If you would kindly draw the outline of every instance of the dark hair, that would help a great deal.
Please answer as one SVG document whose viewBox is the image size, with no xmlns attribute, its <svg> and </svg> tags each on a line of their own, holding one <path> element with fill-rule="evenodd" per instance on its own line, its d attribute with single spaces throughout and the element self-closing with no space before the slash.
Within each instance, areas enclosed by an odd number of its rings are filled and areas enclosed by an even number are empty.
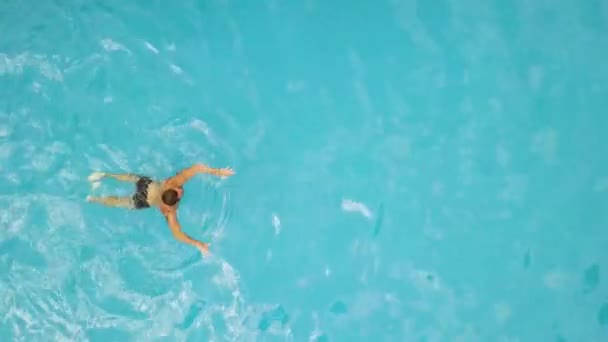
<svg viewBox="0 0 608 342">
<path fill-rule="evenodd" d="M 173 189 L 169 189 L 165 191 L 164 191 L 162 195 L 162 201 L 167 205 L 172 206 L 176 204 L 179 200 L 177 191 Z"/>
</svg>

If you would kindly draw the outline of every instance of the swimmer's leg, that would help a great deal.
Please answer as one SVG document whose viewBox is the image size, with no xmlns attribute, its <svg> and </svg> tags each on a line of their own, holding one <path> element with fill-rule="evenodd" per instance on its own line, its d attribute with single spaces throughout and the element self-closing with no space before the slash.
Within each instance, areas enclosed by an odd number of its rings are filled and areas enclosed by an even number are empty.
<svg viewBox="0 0 608 342">
<path fill-rule="evenodd" d="M 100 172 L 93 172 L 88 178 L 89 182 L 94 182 L 99 181 L 104 178 L 107 177 L 113 178 L 119 181 L 130 182 L 137 182 L 137 180 L 141 178 L 141 176 L 133 174 L 119 174 Z"/>
<path fill-rule="evenodd" d="M 120 197 L 114 196 L 100 197 L 88 196 L 87 201 L 101 204 L 106 206 L 113 207 L 131 209 L 135 209 L 134 203 L 132 197 Z"/>
</svg>

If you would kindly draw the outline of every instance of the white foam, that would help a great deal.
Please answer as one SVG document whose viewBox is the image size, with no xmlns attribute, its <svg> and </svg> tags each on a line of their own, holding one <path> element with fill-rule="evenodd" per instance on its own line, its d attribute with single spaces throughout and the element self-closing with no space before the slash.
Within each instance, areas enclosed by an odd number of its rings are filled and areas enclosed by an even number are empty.
<svg viewBox="0 0 608 342">
<path fill-rule="evenodd" d="M 311 316 L 313 321 L 314 327 L 309 337 L 309 342 L 313 342 L 318 340 L 318 339 L 324 335 L 322 330 L 320 328 L 320 321 L 317 313 L 313 312 Z"/>
<path fill-rule="evenodd" d="M 62 81 L 63 79 L 62 73 L 56 65 L 48 61 L 48 57 L 45 55 L 32 55 L 28 53 L 25 53 L 10 57 L 6 54 L 0 53 L 0 75 L 6 74 L 10 75 L 21 74 L 26 67 L 31 66 L 38 68 L 41 74 L 48 79 L 56 81 Z"/>
<path fill-rule="evenodd" d="M 1 125 L 0 123 L 0 138 L 4 138 L 7 137 L 11 134 L 11 129 L 6 125 Z"/>
<path fill-rule="evenodd" d="M 21 54 L 16 56 L 12 58 L 7 55 L 3 53 L 0 53 L 0 75 L 9 74 L 9 75 L 22 73 L 23 69 L 27 62 L 28 56 L 27 54 Z"/>
<path fill-rule="evenodd" d="M 117 165 L 120 169 L 127 170 L 128 168 L 128 159 L 126 155 L 122 150 L 118 150 L 118 149 L 113 150 L 105 144 L 99 144 L 100 148 L 104 150 L 108 155 L 114 164 Z"/>
<path fill-rule="evenodd" d="M 69 152 L 69 148 L 67 144 L 61 142 L 55 141 L 45 147 L 45 151 L 55 154 L 59 154 L 61 153 L 65 154 Z"/>
<path fill-rule="evenodd" d="M 189 124 L 190 127 L 205 134 L 207 137 L 210 133 L 210 129 L 208 125 L 204 121 L 197 119 L 193 119 Z"/>
<path fill-rule="evenodd" d="M 224 303 L 211 305 L 203 314 L 202 320 L 207 326 L 211 333 L 210 340 L 215 340 L 217 333 L 213 325 L 213 317 L 215 313 L 220 313 L 223 317 L 227 332 L 221 336 L 220 340 L 238 341 L 245 340 L 253 340 L 257 334 L 257 330 L 253 326 L 248 330 L 247 321 L 255 325 L 253 321 L 243 318 L 258 314 L 271 308 L 263 305 L 261 307 L 255 308 L 246 304 L 239 287 L 239 275 L 230 264 L 223 260 L 219 260 L 220 272 L 212 278 L 212 282 L 221 288 L 230 291 L 231 302 L 228 306 Z M 268 332 L 272 332 L 270 328 Z M 285 333 L 289 334 L 289 330 Z"/>
<path fill-rule="evenodd" d="M 111 52 L 114 51 L 123 51 L 128 52 L 130 51 L 121 44 L 112 40 L 113 39 L 107 38 L 102 40 L 101 39 L 100 43 L 105 51 Z"/>
<path fill-rule="evenodd" d="M 278 214 L 273 213 L 272 216 L 272 224 L 274 228 L 275 232 L 275 235 L 277 235 L 280 233 L 281 229 L 281 225 L 280 218 L 276 215 Z"/>
<path fill-rule="evenodd" d="M 548 288 L 555 290 L 565 288 L 568 282 L 569 278 L 567 274 L 563 271 L 558 269 L 554 269 L 544 274 L 543 279 L 543 284 Z"/>
<path fill-rule="evenodd" d="M 79 203 L 76 203 L 69 201 L 50 200 L 50 201 L 47 207 L 49 230 L 51 231 L 65 227 L 74 227 L 84 229 L 85 226 Z"/>
<path fill-rule="evenodd" d="M 154 46 L 150 43 L 146 41 L 147 42 L 144 42 L 146 48 L 156 54 L 160 53 L 159 52 L 159 50 Z"/>
<path fill-rule="evenodd" d="M 38 56 L 36 59 L 41 74 L 48 79 L 57 81 L 61 82 L 63 79 L 62 73 L 56 65 L 50 63 L 42 56 Z"/>
<path fill-rule="evenodd" d="M 41 153 L 36 155 L 32 157 L 31 162 L 31 167 L 36 170 L 39 171 L 43 171 L 48 170 L 53 163 L 55 158 L 55 155 L 48 153 L 43 152 Z"/>
<path fill-rule="evenodd" d="M 4 229 L 0 230 L 0 236 L 5 236 L 4 234 L 12 235 L 17 234 L 22 230 L 30 205 L 28 198 L 15 198 L 12 196 L 7 196 L 11 200 L 3 205 L 6 206 L 0 212 L 0 226 L 4 227 Z"/>
<path fill-rule="evenodd" d="M 239 277 L 237 273 L 230 264 L 222 260 L 221 262 L 220 260 L 222 273 L 219 276 L 217 275 L 212 278 L 212 281 L 219 286 L 228 288 L 233 289 L 237 288 L 238 286 Z"/>
<path fill-rule="evenodd" d="M 350 306 L 349 312 L 353 315 L 352 316 L 359 319 L 371 316 L 386 305 L 384 302 L 384 294 L 379 293 L 371 291 L 362 291 L 357 294 L 354 298 Z"/>
<path fill-rule="evenodd" d="M 342 202 L 342 209 L 347 212 L 355 212 L 359 213 L 365 217 L 369 219 L 370 218 L 372 218 L 372 213 L 371 211 L 365 204 L 348 199 L 343 199 Z"/>
<path fill-rule="evenodd" d="M 442 289 L 441 283 L 437 275 L 430 271 L 419 269 L 410 269 L 407 275 L 411 283 L 412 283 L 420 290 L 427 290 L 438 291 Z"/>
<path fill-rule="evenodd" d="M 179 75 L 183 74 L 183 69 L 178 66 L 174 64 L 170 64 L 170 69 L 175 73 Z"/>
</svg>

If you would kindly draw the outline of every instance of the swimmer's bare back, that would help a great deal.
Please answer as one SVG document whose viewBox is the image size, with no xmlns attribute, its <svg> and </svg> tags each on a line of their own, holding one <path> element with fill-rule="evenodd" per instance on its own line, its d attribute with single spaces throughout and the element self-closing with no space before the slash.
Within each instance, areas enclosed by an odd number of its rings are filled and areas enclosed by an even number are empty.
<svg viewBox="0 0 608 342">
<path fill-rule="evenodd" d="M 89 181 L 96 184 L 104 178 L 111 178 L 125 182 L 130 182 L 135 184 L 135 191 L 133 195 L 124 197 L 112 196 L 98 197 L 88 196 L 87 201 L 101 204 L 106 206 L 130 209 L 142 209 L 152 207 L 157 207 L 164 216 L 171 231 L 176 240 L 195 246 L 205 255 L 208 253 L 209 244 L 201 242 L 192 238 L 183 232 L 177 218 L 177 212 L 179 204 L 184 192 L 183 185 L 188 182 L 191 178 L 198 174 L 209 174 L 221 177 L 233 176 L 234 172 L 231 168 L 214 168 L 201 164 L 195 164 L 190 167 L 179 171 L 175 176 L 167 178 L 161 181 L 155 181 L 148 177 L 134 174 L 118 174 L 102 172 L 94 172 L 88 177 Z"/>
</svg>

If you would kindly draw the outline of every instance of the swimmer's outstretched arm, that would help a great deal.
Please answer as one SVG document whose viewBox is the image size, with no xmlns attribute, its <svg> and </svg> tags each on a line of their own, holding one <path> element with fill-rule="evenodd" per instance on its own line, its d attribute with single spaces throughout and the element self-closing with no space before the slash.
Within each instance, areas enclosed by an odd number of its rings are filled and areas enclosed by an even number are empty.
<svg viewBox="0 0 608 342">
<path fill-rule="evenodd" d="M 182 170 L 173 177 L 170 178 L 166 181 L 171 183 L 175 186 L 181 186 L 187 182 L 198 173 L 205 173 L 210 174 L 221 177 L 226 177 L 230 176 L 234 174 L 233 170 L 229 168 L 214 168 L 201 164 L 195 164 L 190 167 Z"/>
<path fill-rule="evenodd" d="M 183 232 L 182 233 L 181 227 L 177 219 L 176 213 L 173 211 L 165 215 L 168 224 L 175 239 L 181 242 L 189 244 L 194 246 L 198 248 L 204 255 L 208 255 L 208 244 L 199 241 L 192 238 Z"/>
</svg>

